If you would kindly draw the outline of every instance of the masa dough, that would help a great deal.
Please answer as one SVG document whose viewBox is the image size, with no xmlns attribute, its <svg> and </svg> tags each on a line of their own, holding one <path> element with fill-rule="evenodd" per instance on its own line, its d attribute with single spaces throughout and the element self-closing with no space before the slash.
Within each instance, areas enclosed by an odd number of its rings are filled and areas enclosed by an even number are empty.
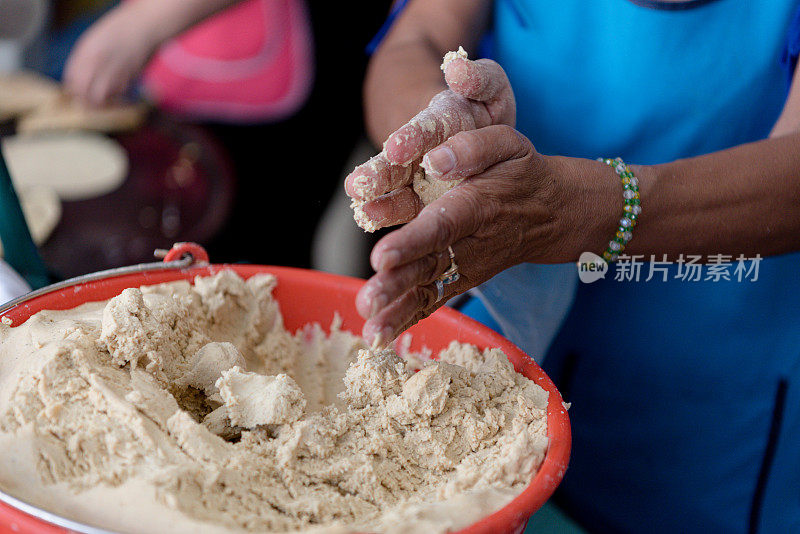
<svg viewBox="0 0 800 534">
<path fill-rule="evenodd" d="M 463 180 L 449 180 L 447 181 L 427 178 L 423 167 L 417 167 L 412 174 L 412 187 L 414 191 L 420 198 L 425 207 L 436 200 Z M 379 229 L 379 225 L 368 216 L 363 209 L 366 202 L 373 200 L 378 197 L 374 195 L 366 195 L 363 200 L 356 199 L 352 199 L 350 207 L 354 212 L 354 219 L 359 227 L 368 232 L 373 232 Z"/>
<path fill-rule="evenodd" d="M 148 110 L 146 105 L 141 103 L 125 104 L 109 104 L 98 108 L 87 107 L 75 99 L 64 97 L 35 109 L 21 117 L 17 123 L 17 131 L 21 134 L 29 134 L 51 132 L 78 131 L 91 131 L 107 133 L 118 133 L 137 129 L 144 123 Z"/>
<path fill-rule="evenodd" d="M 361 339 L 333 326 L 327 335 L 316 323 L 289 334 L 272 294 L 276 278 L 263 274 L 244 280 L 229 270 L 187 282 L 127 289 L 110 301 L 86 304 L 72 310 L 39 312 L 18 327 L 0 326 L 0 490 L 31 504 L 93 526 L 124 532 L 446 532 L 469 525 L 506 504 L 528 484 L 545 455 L 547 392 L 515 371 L 502 351 L 453 343 L 434 360 L 423 363 L 418 373 L 392 350 L 372 352 Z"/>
<path fill-rule="evenodd" d="M 18 119 L 16 128 L 19 133 L 27 133 L 84 130 L 111 133 L 133 130 L 141 126 L 146 119 L 148 108 L 145 104 L 137 103 L 108 104 L 102 107 L 89 107 L 63 93 L 60 83 L 33 71 L 22 71 L 14 73 L 0 75 L 0 122 L 14 118 Z"/>
<path fill-rule="evenodd" d="M 237 365 L 221 373 L 216 385 L 224 405 L 221 409 L 225 409 L 231 425 L 249 428 L 254 428 L 261 425 L 289 424 L 298 420 L 304 413 L 306 401 L 301 389 L 291 377 L 283 373 L 273 376 L 262 375 L 257 373 L 243 372 Z"/>
<path fill-rule="evenodd" d="M 419 197 L 423 205 L 426 206 L 432 203 L 454 187 L 461 183 L 464 179 L 450 180 L 441 180 L 428 178 L 424 168 L 416 164 L 409 168 L 411 183 L 412 188 Z M 358 199 L 352 199 L 350 207 L 354 213 L 354 219 L 359 227 L 368 232 L 373 232 L 381 227 L 364 212 L 364 204 L 378 197 L 365 183 L 359 183 L 358 177 L 354 185 L 360 193 L 362 198 Z M 440 67 L 443 72 L 449 62 L 459 58 L 467 59 L 467 53 L 460 45 L 458 51 L 451 51 L 446 53 Z M 418 122 L 420 128 L 430 131 L 435 130 L 435 125 L 429 117 Z M 386 162 L 381 153 L 366 164 L 377 170 L 378 161 L 382 158 L 382 162 Z M 392 172 L 399 172 L 404 166 L 395 165 Z M 425 112 L 424 111 L 412 120 L 413 121 Z M 435 101 L 436 96 L 431 104 Z"/>
<path fill-rule="evenodd" d="M 50 105 L 57 101 L 61 94 L 60 86 L 56 81 L 31 71 L 23 71 L 14 73 L 0 75 L 0 122 L 28 113 L 40 107 Z"/>
<path fill-rule="evenodd" d="M 72 201 L 95 198 L 116 190 L 124 181 L 127 175 L 129 162 L 127 154 L 119 143 L 102 135 L 88 132 L 56 133 L 38 136 L 14 136 L 4 137 L 1 144 L 13 181 L 18 190 L 33 186 L 43 186 L 54 190 L 62 200 Z"/>
<path fill-rule="evenodd" d="M 461 45 L 457 51 L 451 51 L 447 52 L 443 58 L 443 61 L 440 68 L 444 73 L 448 64 L 453 61 L 457 59 L 468 59 L 468 54 Z"/>
<path fill-rule="evenodd" d="M 21 187 L 17 192 L 21 208 L 33 240 L 36 245 L 40 245 L 46 242 L 57 226 L 61 218 L 62 212 L 62 207 L 60 199 L 54 190 L 44 185 L 30 185 L 25 187 Z M 4 256 L 2 242 L 0 242 L 0 257 Z"/>
</svg>

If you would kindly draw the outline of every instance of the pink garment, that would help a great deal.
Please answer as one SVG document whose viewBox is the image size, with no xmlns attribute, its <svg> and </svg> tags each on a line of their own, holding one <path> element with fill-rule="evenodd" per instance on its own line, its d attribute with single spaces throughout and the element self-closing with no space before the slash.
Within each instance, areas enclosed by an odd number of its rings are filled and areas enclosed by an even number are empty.
<svg viewBox="0 0 800 534">
<path fill-rule="evenodd" d="M 164 45 L 147 66 L 143 77 L 144 90 L 163 110 L 198 119 L 243 123 L 276 121 L 291 115 L 301 107 L 309 95 L 313 80 L 313 45 L 309 19 L 303 0 L 247 0 L 212 17 Z"/>
</svg>

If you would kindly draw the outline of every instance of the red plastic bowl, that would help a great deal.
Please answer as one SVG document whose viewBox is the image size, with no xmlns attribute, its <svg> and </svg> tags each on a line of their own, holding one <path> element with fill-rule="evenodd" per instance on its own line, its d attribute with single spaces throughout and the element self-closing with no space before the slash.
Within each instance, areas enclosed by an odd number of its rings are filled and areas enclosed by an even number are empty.
<svg viewBox="0 0 800 534">
<path fill-rule="evenodd" d="M 260 272 L 274 274 L 279 281 L 274 293 L 280 304 L 286 326 L 291 332 L 310 322 L 317 322 L 324 327 L 330 325 L 336 311 L 342 317 L 344 329 L 357 333 L 361 331 L 364 322 L 355 309 L 355 295 L 365 281 L 347 277 L 300 269 L 249 265 L 207 265 L 178 270 L 150 271 L 114 276 L 46 293 L 21 303 L 4 313 L 17 326 L 39 311 L 47 309 L 69 309 L 88 302 L 110 299 L 126 288 L 210 275 L 224 269 L 232 269 L 245 279 Z M 568 463 L 571 441 L 569 420 L 560 395 L 553 383 L 534 361 L 508 340 L 477 322 L 451 309 L 443 308 L 409 330 L 412 335 L 411 350 L 419 350 L 426 347 L 437 353 L 453 340 L 474 344 L 481 348 L 498 347 L 505 352 L 517 371 L 534 381 L 549 392 L 548 413 L 549 448 L 540 469 L 526 489 L 505 507 L 459 532 L 463 534 L 522 532 L 528 519 L 552 494 L 562 479 Z M 74 532 L 75 524 L 69 529 L 52 524 L 0 501 L 0 532 L 33 533 L 57 533 Z"/>
</svg>

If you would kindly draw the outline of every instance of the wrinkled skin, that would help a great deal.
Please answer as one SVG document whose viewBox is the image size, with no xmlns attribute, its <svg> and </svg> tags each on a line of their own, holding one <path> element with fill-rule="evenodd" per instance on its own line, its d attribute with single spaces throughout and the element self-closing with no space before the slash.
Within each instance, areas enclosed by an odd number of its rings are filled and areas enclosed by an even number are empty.
<svg viewBox="0 0 800 534">
<path fill-rule="evenodd" d="M 530 141 L 515 129 L 515 100 L 503 68 L 491 60 L 470 61 L 461 57 L 445 65 L 445 76 L 449 89 L 433 97 L 428 107 L 390 136 L 380 154 L 351 173 L 344 183 L 349 196 L 367 201 L 363 211 L 380 227 L 408 223 L 381 239 L 371 253 L 371 263 L 376 273 L 358 293 L 356 304 L 360 314 L 368 319 L 363 332 L 366 339 L 384 344 L 443 305 L 448 298 L 476 286 L 508 267 L 527 261 L 546 263 L 572 260 L 583 245 L 566 237 L 574 222 L 566 219 L 584 211 L 581 206 L 562 207 L 571 176 L 580 174 L 570 170 L 570 159 L 545 157 L 537 153 Z M 415 165 L 423 166 L 428 176 L 442 180 L 467 179 L 426 207 L 410 187 L 411 172 Z M 450 266 L 447 246 L 452 246 L 461 277 L 457 282 L 445 286 L 443 299 L 437 302 L 436 279 Z"/>
</svg>

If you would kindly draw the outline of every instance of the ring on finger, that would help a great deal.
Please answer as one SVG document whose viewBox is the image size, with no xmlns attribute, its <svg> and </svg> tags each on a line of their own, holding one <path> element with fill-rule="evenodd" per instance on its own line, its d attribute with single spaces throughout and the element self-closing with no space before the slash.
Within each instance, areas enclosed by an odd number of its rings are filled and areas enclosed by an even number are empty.
<svg viewBox="0 0 800 534">
<path fill-rule="evenodd" d="M 447 249 L 450 259 L 450 266 L 435 282 L 437 290 L 437 297 L 436 302 L 439 302 L 444 297 L 444 287 L 459 280 L 460 276 L 457 265 L 455 261 L 455 255 L 451 245 Z"/>
</svg>

